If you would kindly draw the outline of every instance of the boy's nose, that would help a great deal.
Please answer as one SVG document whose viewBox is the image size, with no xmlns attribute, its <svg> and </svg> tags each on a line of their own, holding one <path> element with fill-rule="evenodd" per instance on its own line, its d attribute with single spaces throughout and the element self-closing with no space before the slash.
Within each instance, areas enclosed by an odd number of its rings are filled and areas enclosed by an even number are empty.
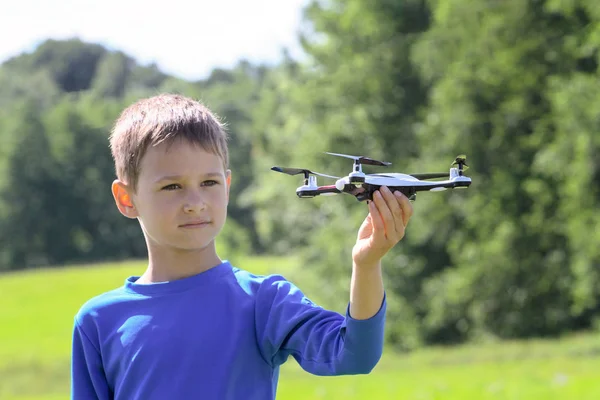
<svg viewBox="0 0 600 400">
<path fill-rule="evenodd" d="M 189 195 L 186 201 L 183 206 L 183 211 L 186 213 L 192 213 L 202 211 L 206 208 L 206 203 L 201 195 L 197 193 Z"/>
</svg>

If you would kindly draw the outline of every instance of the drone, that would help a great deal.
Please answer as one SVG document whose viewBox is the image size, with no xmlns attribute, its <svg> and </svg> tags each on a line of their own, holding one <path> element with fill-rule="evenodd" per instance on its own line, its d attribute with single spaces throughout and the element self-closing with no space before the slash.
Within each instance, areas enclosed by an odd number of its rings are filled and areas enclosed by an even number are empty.
<svg viewBox="0 0 600 400">
<path fill-rule="evenodd" d="M 313 198 L 317 196 L 328 196 L 342 194 L 348 194 L 353 196 L 359 201 L 373 200 L 373 194 L 383 186 L 387 186 L 392 192 L 399 191 L 409 198 L 411 202 L 416 200 L 417 191 L 443 191 L 449 189 L 467 189 L 471 184 L 471 178 L 463 175 L 468 168 L 465 155 L 458 155 L 450 166 L 449 173 L 381 173 L 365 174 L 362 169 L 362 165 L 381 166 L 391 166 L 390 162 L 376 160 L 368 157 L 326 152 L 325 154 L 353 159 L 353 169 L 348 175 L 341 177 L 324 174 L 301 168 L 293 168 L 274 166 L 271 170 L 291 175 L 303 174 L 304 178 L 303 185 L 296 189 L 296 193 L 299 198 Z M 334 184 L 321 186 L 317 185 L 317 176 L 336 180 Z M 443 180 L 430 181 L 430 179 L 447 178 Z"/>
</svg>

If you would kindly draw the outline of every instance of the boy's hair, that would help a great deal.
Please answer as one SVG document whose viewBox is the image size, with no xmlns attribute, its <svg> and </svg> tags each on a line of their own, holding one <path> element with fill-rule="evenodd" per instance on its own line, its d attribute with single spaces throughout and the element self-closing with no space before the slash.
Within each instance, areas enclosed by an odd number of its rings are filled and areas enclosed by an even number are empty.
<svg viewBox="0 0 600 400">
<path fill-rule="evenodd" d="M 193 144 L 201 146 L 204 150 L 222 158 L 226 170 L 229 163 L 227 143 L 227 135 L 224 124 L 205 106 L 199 102 L 188 97 L 176 94 L 160 94 L 155 96 L 139 100 L 125 109 L 118 118 L 112 130 L 110 137 L 110 146 L 115 165 L 117 177 L 136 190 L 138 180 L 140 172 L 140 163 L 148 148 L 163 142 L 170 143 L 175 139 L 184 139 Z"/>
</svg>

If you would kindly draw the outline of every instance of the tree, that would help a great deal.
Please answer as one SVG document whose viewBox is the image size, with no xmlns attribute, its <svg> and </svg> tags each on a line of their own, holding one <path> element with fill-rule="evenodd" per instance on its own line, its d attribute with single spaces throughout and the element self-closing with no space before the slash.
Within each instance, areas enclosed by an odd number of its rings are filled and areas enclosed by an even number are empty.
<svg viewBox="0 0 600 400">
<path fill-rule="evenodd" d="M 1 268 L 5 269 L 18 265 L 24 267 L 44 265 L 55 261 L 49 254 L 48 242 L 44 239 L 50 234 L 56 234 L 57 225 L 52 218 L 44 218 L 56 205 L 52 194 L 56 189 L 56 165 L 50 154 L 50 146 L 44 126 L 35 109 L 30 103 L 24 103 L 19 108 L 20 114 L 14 119 L 19 121 L 19 131 L 13 133 L 19 138 L 7 162 L 8 178 L 0 193 L 1 208 L 3 217 L 0 221 Z"/>
<path fill-rule="evenodd" d="M 105 97 L 122 98 L 126 90 L 129 77 L 133 69 L 136 65 L 134 60 L 126 55 L 122 51 L 106 53 L 99 62 L 97 70 L 93 78 L 92 85 L 92 90 L 96 91 L 101 96 Z"/>
<path fill-rule="evenodd" d="M 77 38 L 63 41 L 55 40 L 47 40 L 41 44 L 30 54 L 23 54 L 6 61 L 4 67 L 10 70 L 34 72 L 44 68 L 50 72 L 53 79 L 64 92 L 75 92 L 89 89 L 96 72 L 100 59 L 106 54 L 107 50 L 102 45 L 85 43 Z"/>
<path fill-rule="evenodd" d="M 582 74 L 597 74 L 595 64 L 579 45 L 586 42 L 588 24 L 593 17 L 589 10 L 578 7 L 570 13 L 542 1 L 523 2 L 517 0 L 501 2 L 477 1 L 468 4 L 450 0 L 433 2 L 435 21 L 432 29 L 420 38 L 415 58 L 431 85 L 431 104 L 421 133 L 423 156 L 433 167 L 435 159 L 459 152 L 470 155 L 474 184 L 468 194 L 444 203 L 441 197 L 430 200 L 421 211 L 429 214 L 429 232 L 423 231 L 424 240 L 434 237 L 433 227 L 452 226 L 441 237 L 450 258 L 447 268 L 427 281 L 423 296 L 426 330 L 432 340 L 489 335 L 501 337 L 525 337 L 560 333 L 574 326 L 578 313 L 574 311 L 578 303 L 593 307 L 598 296 L 597 283 L 579 285 L 579 294 L 586 302 L 576 301 L 571 290 L 577 279 L 572 270 L 573 250 L 581 245 L 582 240 L 572 240 L 565 226 L 573 226 L 571 208 L 564 203 L 566 183 L 543 167 L 562 159 L 564 165 L 568 164 L 561 152 L 571 146 L 559 149 L 555 144 L 569 142 L 570 131 L 560 130 L 556 117 L 558 98 L 552 93 L 564 78 Z M 582 271 L 590 268 L 594 262 L 584 255 L 578 264 Z M 587 173 L 578 183 L 591 182 Z M 594 221 L 583 216 L 586 225 Z M 577 163 L 568 168 L 583 167 Z M 579 160 L 587 159 L 584 152 Z"/>
</svg>

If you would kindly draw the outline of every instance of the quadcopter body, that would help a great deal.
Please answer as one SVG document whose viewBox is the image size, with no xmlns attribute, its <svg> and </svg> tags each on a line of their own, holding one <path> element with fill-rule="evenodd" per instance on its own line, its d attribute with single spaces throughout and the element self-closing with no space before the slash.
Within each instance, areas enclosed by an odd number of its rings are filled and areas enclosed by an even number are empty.
<svg viewBox="0 0 600 400">
<path fill-rule="evenodd" d="M 336 153 L 326 153 L 331 155 L 349 158 L 354 160 L 353 171 L 346 176 L 340 177 L 322 174 L 305 169 L 281 167 L 271 167 L 273 171 L 294 175 L 304 174 L 304 184 L 296 189 L 297 196 L 301 198 L 311 198 L 324 195 L 351 194 L 359 201 L 372 200 L 373 194 L 383 186 L 387 186 L 392 192 L 399 191 L 412 201 L 416 199 L 417 192 L 424 191 L 443 191 L 449 189 L 468 188 L 471 184 L 471 178 L 464 175 L 464 171 L 468 168 L 466 164 L 466 156 L 462 155 L 455 158 L 448 173 L 416 173 L 412 174 L 398 173 L 383 173 L 365 174 L 362 170 L 362 165 L 369 165 L 388 166 L 392 164 L 362 156 L 354 156 Z M 335 184 L 319 186 L 317 182 L 317 176 L 335 179 Z M 437 178 L 447 178 L 443 180 L 430 181 Z"/>
</svg>

